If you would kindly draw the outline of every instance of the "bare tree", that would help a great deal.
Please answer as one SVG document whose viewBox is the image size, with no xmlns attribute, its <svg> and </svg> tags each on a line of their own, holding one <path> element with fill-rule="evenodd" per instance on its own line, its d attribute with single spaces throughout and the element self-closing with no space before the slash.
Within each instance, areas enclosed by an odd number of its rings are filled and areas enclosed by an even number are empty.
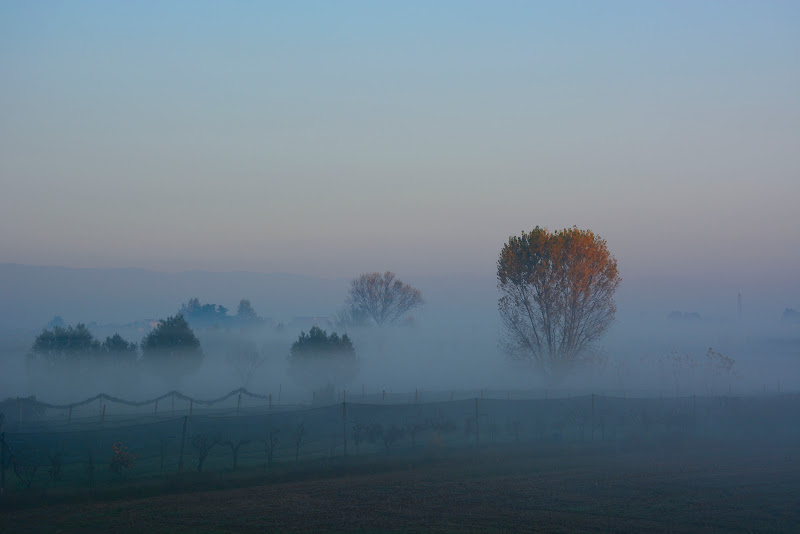
<svg viewBox="0 0 800 534">
<path fill-rule="evenodd" d="M 367 326 L 369 325 L 371 319 L 363 310 L 354 308 L 350 305 L 346 305 L 333 315 L 333 322 L 335 327 L 340 330 L 345 332 L 350 329 Z"/>
<path fill-rule="evenodd" d="M 272 466 L 274 454 L 277 445 L 278 439 L 277 433 L 280 431 L 276 430 L 270 429 L 266 440 L 264 440 L 264 449 L 266 456 L 266 462 L 264 465 L 264 470 L 266 470 L 268 466 Z"/>
<path fill-rule="evenodd" d="M 239 454 L 241 447 L 250 443 L 250 439 L 242 439 L 235 443 L 231 440 L 221 443 L 230 447 L 232 454 L 233 460 L 232 471 L 236 471 L 238 463 Z"/>
<path fill-rule="evenodd" d="M 266 356 L 261 353 L 257 348 L 255 342 L 247 340 L 241 340 L 234 343 L 230 346 L 226 355 L 226 362 L 234 368 L 240 380 L 241 386 L 247 388 L 256 372 L 266 361 Z"/>
<path fill-rule="evenodd" d="M 353 312 L 364 314 L 370 318 L 379 326 L 396 323 L 414 309 L 424 304 L 421 292 L 407 284 L 395 278 L 395 273 L 387 271 L 382 274 L 377 272 L 365 273 L 352 280 L 347 299 L 347 304 Z"/>
<path fill-rule="evenodd" d="M 537 226 L 532 232 L 510 237 L 501 251 L 497 266 L 498 288 L 500 293 L 499 310 L 506 334 L 505 347 L 511 356 L 531 360 L 552 379 L 564 374 L 573 364 L 586 359 L 590 352 L 591 344 L 602 336 L 613 322 L 616 309 L 613 297 L 620 282 L 616 261 L 607 249 L 606 242 L 588 230 L 566 229 L 552 233 Z"/>
<path fill-rule="evenodd" d="M 299 461 L 299 452 L 304 438 L 306 433 L 303 421 L 295 428 L 294 433 L 295 457 L 295 462 Z"/>
<path fill-rule="evenodd" d="M 202 434 L 195 434 L 191 439 L 191 444 L 197 450 L 198 458 L 197 471 L 202 472 L 203 465 L 213 447 L 220 443 L 219 438 L 210 438 L 209 436 Z"/>
</svg>

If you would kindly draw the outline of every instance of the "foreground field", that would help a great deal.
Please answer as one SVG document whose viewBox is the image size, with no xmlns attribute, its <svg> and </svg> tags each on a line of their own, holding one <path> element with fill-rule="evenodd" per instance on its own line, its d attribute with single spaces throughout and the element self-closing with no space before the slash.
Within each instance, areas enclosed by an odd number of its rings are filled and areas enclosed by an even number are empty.
<svg viewBox="0 0 800 534">
<path fill-rule="evenodd" d="M 201 490 L 195 485 L 191 491 L 143 498 L 42 505 L 0 512 L 0 532 L 302 532 L 373 531 L 484 532 L 503 531 L 590 532 L 604 531 L 735 532 L 796 532 L 800 527 L 800 454 L 794 443 L 747 445 L 718 442 L 655 449 L 559 446 L 529 450 L 507 447 L 491 447 L 476 451 L 459 451 L 442 459 L 416 455 L 389 464 L 349 465 L 344 460 L 315 476 L 306 472 L 296 480 L 250 482 L 251 486 L 220 490 Z"/>
</svg>

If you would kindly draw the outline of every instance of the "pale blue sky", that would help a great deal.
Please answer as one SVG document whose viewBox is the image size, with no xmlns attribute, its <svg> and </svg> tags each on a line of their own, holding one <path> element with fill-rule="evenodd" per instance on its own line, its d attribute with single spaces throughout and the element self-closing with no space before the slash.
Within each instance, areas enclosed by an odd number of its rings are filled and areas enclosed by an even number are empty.
<svg viewBox="0 0 800 534">
<path fill-rule="evenodd" d="M 492 273 L 500 247 L 509 235 L 537 226 L 590 228 L 606 238 L 626 277 L 675 272 L 737 280 L 781 274 L 796 282 L 800 262 L 800 3 L 794 2 L 139 2 L 0 2 L 0 262 L 76 266 L 132 266 L 161 269 L 281 271 L 335 277 L 388 268 L 407 276 L 449 272 Z"/>
</svg>

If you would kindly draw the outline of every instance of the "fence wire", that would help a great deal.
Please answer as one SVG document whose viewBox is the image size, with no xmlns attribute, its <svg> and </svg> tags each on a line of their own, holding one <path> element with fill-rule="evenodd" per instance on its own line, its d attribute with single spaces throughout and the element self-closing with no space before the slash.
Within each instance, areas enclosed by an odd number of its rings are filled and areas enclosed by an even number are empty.
<svg viewBox="0 0 800 534">
<path fill-rule="evenodd" d="M 651 444 L 714 436 L 740 440 L 789 439 L 800 443 L 800 397 L 795 394 L 766 397 L 712 397 L 626 398 L 595 395 L 539 399 L 500 399 L 480 398 L 418 402 L 398 404 L 347 402 L 317 407 L 275 406 L 268 397 L 240 389 L 216 399 L 201 400 L 174 391 L 147 401 L 133 402 L 103 394 L 75 403 L 60 405 L 25 399 L 26 408 L 17 407 L 22 418 L 0 420 L 0 466 L 3 494 L 35 488 L 69 488 L 92 487 L 190 472 L 266 471 L 334 458 L 391 455 L 413 450 L 440 454 L 454 449 L 514 443 L 533 448 L 540 444 Z M 137 408 L 161 402 L 162 410 L 111 413 L 104 407 L 111 404 Z M 89 406 L 92 413 L 67 418 L 63 412 Z M 261 402 L 254 406 L 243 406 L 243 397 Z M 221 409 L 207 409 L 231 401 Z"/>
</svg>

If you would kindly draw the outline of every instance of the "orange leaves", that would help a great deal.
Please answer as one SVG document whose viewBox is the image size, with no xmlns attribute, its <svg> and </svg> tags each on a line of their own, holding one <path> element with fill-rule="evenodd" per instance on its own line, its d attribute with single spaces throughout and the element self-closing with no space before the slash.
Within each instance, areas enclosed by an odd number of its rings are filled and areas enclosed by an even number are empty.
<svg viewBox="0 0 800 534">
<path fill-rule="evenodd" d="M 581 230 L 575 227 L 561 230 L 552 233 L 545 229 L 537 227 L 530 232 L 522 232 L 521 236 L 511 236 L 501 251 L 498 263 L 498 280 L 501 285 L 511 282 L 517 284 L 527 283 L 534 284 L 538 281 L 559 280 L 566 285 L 565 289 L 580 292 L 587 292 L 591 285 L 602 279 L 616 288 L 619 283 L 616 260 L 610 255 L 605 242 L 589 230 Z"/>
<path fill-rule="evenodd" d="M 522 354 L 548 367 L 577 361 L 590 343 L 600 337 L 612 322 L 616 310 L 613 300 L 613 295 L 620 283 L 616 260 L 611 256 L 604 241 L 589 230 L 582 230 L 575 227 L 552 232 L 538 226 L 529 232 L 524 232 L 519 236 L 511 236 L 501 251 L 497 266 L 498 289 L 502 292 L 498 307 L 509 339 L 508 348 L 516 355 Z"/>
<path fill-rule="evenodd" d="M 123 472 L 129 470 L 137 456 L 129 451 L 127 447 L 121 441 L 117 441 L 112 446 L 113 455 L 109 467 L 110 471 L 116 474 L 120 474 Z"/>
</svg>

